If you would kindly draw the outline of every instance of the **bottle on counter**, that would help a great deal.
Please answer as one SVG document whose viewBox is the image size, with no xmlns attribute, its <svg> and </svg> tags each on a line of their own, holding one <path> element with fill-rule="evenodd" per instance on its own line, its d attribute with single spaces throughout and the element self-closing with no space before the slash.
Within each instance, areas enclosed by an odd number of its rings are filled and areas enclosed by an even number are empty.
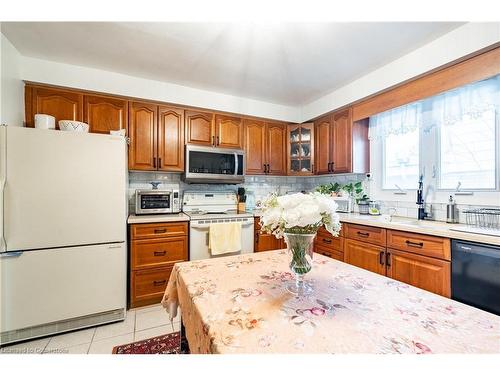
<svg viewBox="0 0 500 375">
<path fill-rule="evenodd" d="M 456 207 L 456 203 L 452 196 L 450 194 L 449 199 L 447 206 L 447 215 L 446 222 L 449 223 L 458 223 L 458 211 Z"/>
</svg>

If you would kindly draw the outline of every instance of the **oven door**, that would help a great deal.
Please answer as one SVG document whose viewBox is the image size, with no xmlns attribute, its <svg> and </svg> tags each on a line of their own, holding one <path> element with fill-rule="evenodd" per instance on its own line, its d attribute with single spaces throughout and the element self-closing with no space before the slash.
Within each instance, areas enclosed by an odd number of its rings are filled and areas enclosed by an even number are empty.
<svg viewBox="0 0 500 375">
<path fill-rule="evenodd" d="M 186 182 L 201 183 L 229 183 L 236 184 L 244 181 L 245 159 L 245 154 L 243 150 L 226 149 L 209 147 L 186 145 L 186 170 L 183 177 Z"/>
<path fill-rule="evenodd" d="M 173 201 L 172 192 L 164 190 L 136 190 L 136 214 L 154 214 L 171 213 L 172 211 Z"/>
<path fill-rule="evenodd" d="M 190 225 L 189 234 L 190 260 L 195 260 L 208 259 L 214 257 L 226 256 L 224 255 L 212 256 L 208 246 L 209 242 L 209 228 L 211 221 L 216 223 L 221 221 L 221 219 L 205 220 L 191 220 Z M 226 255 L 234 255 L 254 252 L 254 217 L 249 217 L 247 218 L 238 218 L 237 220 L 242 222 L 241 240 L 242 242 L 242 251 L 233 253 Z M 232 219 L 224 219 L 228 221 L 232 221 Z"/>
</svg>

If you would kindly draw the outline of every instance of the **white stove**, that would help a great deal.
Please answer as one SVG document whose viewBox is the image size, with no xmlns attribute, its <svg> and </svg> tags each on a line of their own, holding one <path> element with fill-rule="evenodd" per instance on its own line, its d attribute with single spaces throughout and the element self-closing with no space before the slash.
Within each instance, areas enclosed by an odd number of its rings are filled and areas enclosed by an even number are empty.
<svg viewBox="0 0 500 375">
<path fill-rule="evenodd" d="M 254 226 L 254 219 L 252 214 L 248 213 L 237 213 L 237 196 L 235 192 L 231 191 L 186 191 L 183 195 L 183 212 L 190 217 L 189 244 L 190 250 L 190 260 L 195 260 L 211 258 L 212 256 L 208 247 L 209 241 L 209 229 L 211 223 L 236 222 L 241 222 L 242 226 L 242 252 L 227 254 L 228 255 L 235 255 L 241 253 L 249 253 L 253 252 Z"/>
</svg>

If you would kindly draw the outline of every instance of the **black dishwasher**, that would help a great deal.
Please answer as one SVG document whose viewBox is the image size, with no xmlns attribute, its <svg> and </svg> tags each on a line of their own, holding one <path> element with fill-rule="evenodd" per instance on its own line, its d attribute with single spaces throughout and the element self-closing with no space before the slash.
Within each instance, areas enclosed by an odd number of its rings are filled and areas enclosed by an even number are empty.
<svg viewBox="0 0 500 375">
<path fill-rule="evenodd" d="M 468 304 L 495 314 L 500 315 L 500 247 L 457 240 L 452 240 L 452 275 L 451 279 L 452 295 L 452 299 Z"/>
</svg>

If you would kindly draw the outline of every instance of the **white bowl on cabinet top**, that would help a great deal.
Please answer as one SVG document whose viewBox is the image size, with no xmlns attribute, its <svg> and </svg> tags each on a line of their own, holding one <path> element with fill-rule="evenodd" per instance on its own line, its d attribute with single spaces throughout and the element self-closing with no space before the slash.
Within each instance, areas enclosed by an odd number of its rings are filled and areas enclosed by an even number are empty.
<svg viewBox="0 0 500 375">
<path fill-rule="evenodd" d="M 89 132 L 89 125 L 83 122 L 68 120 L 61 120 L 58 122 L 60 130 L 67 131 L 85 132 Z"/>
</svg>

